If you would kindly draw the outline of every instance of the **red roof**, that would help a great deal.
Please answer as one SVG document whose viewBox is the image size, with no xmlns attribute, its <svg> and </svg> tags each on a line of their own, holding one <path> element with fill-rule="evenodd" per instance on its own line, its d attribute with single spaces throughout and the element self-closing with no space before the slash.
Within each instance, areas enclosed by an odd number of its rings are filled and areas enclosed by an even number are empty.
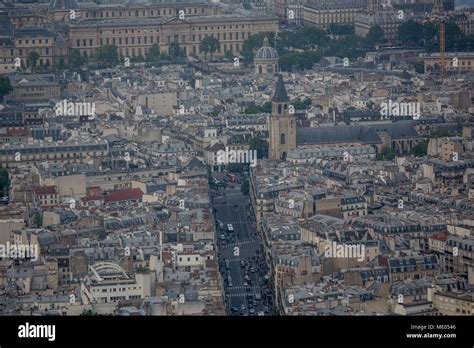
<svg viewBox="0 0 474 348">
<path fill-rule="evenodd" d="M 26 128 L 8 128 L 6 132 L 7 135 L 12 136 L 28 136 L 29 134 L 29 130 Z"/>
<path fill-rule="evenodd" d="M 443 242 L 445 242 L 447 240 L 448 236 L 448 234 L 446 233 L 442 233 L 435 235 L 430 238 Z"/>
<path fill-rule="evenodd" d="M 133 188 L 131 189 L 121 189 L 110 191 L 109 190 L 105 196 L 104 195 L 105 201 L 105 202 L 109 203 L 112 202 L 116 202 L 132 200 L 138 200 L 142 198 L 143 194 L 143 193 L 140 188 Z"/>
<path fill-rule="evenodd" d="M 55 194 L 57 193 L 57 189 L 56 186 L 44 186 L 35 190 L 36 194 L 39 195 L 48 195 Z"/>
<path fill-rule="evenodd" d="M 101 189 L 100 186 L 94 186 L 89 188 L 89 194 L 92 195 L 96 195 L 101 193 Z"/>
</svg>

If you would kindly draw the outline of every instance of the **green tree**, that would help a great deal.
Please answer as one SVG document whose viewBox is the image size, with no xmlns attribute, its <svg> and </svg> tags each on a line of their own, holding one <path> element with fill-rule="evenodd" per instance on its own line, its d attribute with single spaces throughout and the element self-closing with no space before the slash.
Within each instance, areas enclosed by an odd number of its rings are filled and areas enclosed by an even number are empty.
<svg viewBox="0 0 474 348">
<path fill-rule="evenodd" d="M 329 29 L 331 34 L 338 35 L 353 35 L 355 30 L 355 27 L 352 25 L 348 25 L 335 23 L 331 23 Z"/>
<path fill-rule="evenodd" d="M 252 35 L 245 40 L 242 45 L 241 55 L 243 56 L 244 62 L 249 63 L 253 61 L 254 56 L 254 52 L 258 49 L 263 46 L 263 41 L 265 37 L 268 37 L 269 45 L 273 47 L 275 44 L 275 32 L 262 32 L 257 34 Z"/>
<path fill-rule="evenodd" d="M 457 24 L 452 21 L 450 21 L 445 24 L 445 33 L 446 51 L 455 51 L 466 48 L 462 46 L 464 46 L 465 36 Z"/>
<path fill-rule="evenodd" d="M 149 49 L 146 55 L 146 61 L 150 62 L 157 63 L 159 62 L 161 58 L 161 54 L 159 44 L 154 43 Z"/>
<path fill-rule="evenodd" d="M 96 49 L 96 57 L 98 64 L 99 68 L 108 68 L 116 66 L 119 63 L 118 48 L 116 45 L 104 45 L 97 48 Z"/>
<path fill-rule="evenodd" d="M 84 309 L 82 313 L 81 312 L 80 316 L 97 316 L 98 314 L 99 313 L 94 312 L 91 310 L 86 310 Z"/>
<path fill-rule="evenodd" d="M 12 87 L 10 81 L 10 80 L 8 76 L 0 76 L 0 101 L 3 101 L 4 96 L 14 89 Z"/>
<path fill-rule="evenodd" d="M 43 219 L 42 214 L 41 214 L 37 212 L 33 215 L 32 220 L 32 222 L 36 228 L 37 228 L 41 227 L 43 223 Z"/>
<path fill-rule="evenodd" d="M 377 160 L 393 160 L 396 156 L 397 154 L 395 150 L 387 146 L 385 146 L 378 152 L 376 156 L 377 158 Z"/>
<path fill-rule="evenodd" d="M 220 47 L 220 44 L 217 38 L 210 36 L 205 36 L 201 42 L 200 44 L 200 48 L 202 52 L 204 52 L 206 58 L 208 53 L 210 54 L 211 59 L 212 61 L 212 56 L 214 52 L 218 51 Z"/>
<path fill-rule="evenodd" d="M 368 45 L 373 46 L 376 44 L 381 43 L 385 41 L 385 37 L 382 28 L 378 25 L 371 27 L 366 37 L 366 38 Z"/>
<path fill-rule="evenodd" d="M 77 69 L 81 67 L 85 64 L 87 59 L 81 55 L 81 52 L 77 49 L 72 49 L 70 54 L 69 61 L 69 67 L 72 69 Z"/>
<path fill-rule="evenodd" d="M 269 145 L 267 141 L 261 138 L 255 137 L 250 140 L 249 145 L 249 149 L 252 150 L 256 150 L 257 152 L 257 158 L 259 159 L 264 158 L 268 158 L 268 149 Z"/>
<path fill-rule="evenodd" d="M 39 58 L 40 58 L 39 54 L 35 51 L 31 51 L 28 56 L 27 61 L 28 66 L 34 71 L 37 66 Z"/>
<path fill-rule="evenodd" d="M 438 26 L 431 22 L 427 22 L 423 24 L 423 41 L 424 39 L 425 43 L 429 43 L 433 42 L 438 34 L 439 30 L 438 31 Z"/>
<path fill-rule="evenodd" d="M 412 20 L 407 20 L 409 21 L 404 22 L 399 26 L 398 31 L 398 38 L 403 42 L 412 45 L 420 45 L 421 40 L 423 37 L 423 25 Z"/>
<path fill-rule="evenodd" d="M 148 273 L 149 271 L 149 269 L 147 267 L 139 266 L 136 268 L 135 269 L 135 273 Z"/>
<path fill-rule="evenodd" d="M 232 59 L 234 58 L 234 55 L 233 54 L 229 49 L 226 53 L 225 51 L 225 58 Z"/>
<path fill-rule="evenodd" d="M 411 149 L 410 154 L 416 157 L 422 157 L 427 155 L 427 151 L 429 139 L 426 139 L 420 142 Z"/>
<path fill-rule="evenodd" d="M 295 110 L 304 110 L 308 109 L 311 105 L 312 103 L 310 98 L 306 98 L 306 99 L 302 101 L 298 100 L 295 100 L 291 102 L 291 105 L 293 105 Z"/>
<path fill-rule="evenodd" d="M 257 106 L 254 102 L 248 104 L 244 112 L 247 114 L 252 114 L 267 113 L 271 113 L 271 102 L 267 102 L 261 106 Z"/>
<path fill-rule="evenodd" d="M 174 62 L 182 62 L 186 59 L 186 54 L 184 50 L 180 47 L 179 43 L 175 42 L 172 42 L 169 47 L 168 52 L 169 58 Z"/>
<path fill-rule="evenodd" d="M 326 46 L 329 41 L 328 35 L 327 35 L 326 31 L 313 27 L 303 27 L 296 32 L 295 38 L 294 47 L 305 50 L 321 46 Z"/>
</svg>

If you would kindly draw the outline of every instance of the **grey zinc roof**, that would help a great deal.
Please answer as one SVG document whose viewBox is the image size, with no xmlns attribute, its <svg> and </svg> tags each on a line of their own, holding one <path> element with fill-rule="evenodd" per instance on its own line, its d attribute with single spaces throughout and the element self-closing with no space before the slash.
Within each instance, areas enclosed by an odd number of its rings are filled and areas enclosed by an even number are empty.
<svg viewBox="0 0 474 348">
<path fill-rule="evenodd" d="M 398 122 L 389 124 L 369 125 L 366 126 L 378 132 L 388 132 L 392 139 L 399 139 L 409 137 L 418 137 L 420 136 L 413 126 L 410 121 L 407 122 Z"/>
<path fill-rule="evenodd" d="M 323 144 L 343 142 L 357 141 L 370 144 L 380 143 L 380 140 L 375 130 L 364 126 L 354 125 L 356 126 L 337 126 L 331 127 L 307 128 L 297 128 L 297 145 L 314 144 Z"/>
</svg>

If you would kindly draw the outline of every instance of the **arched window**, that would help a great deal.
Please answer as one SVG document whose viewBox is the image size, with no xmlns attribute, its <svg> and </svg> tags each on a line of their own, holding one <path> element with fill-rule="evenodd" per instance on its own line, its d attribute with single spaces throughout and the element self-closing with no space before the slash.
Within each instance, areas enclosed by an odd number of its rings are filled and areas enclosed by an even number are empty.
<svg viewBox="0 0 474 348">
<path fill-rule="evenodd" d="M 282 106 L 280 103 L 278 106 L 278 113 L 281 114 L 282 112 Z"/>
<path fill-rule="evenodd" d="M 262 74 L 262 67 L 260 64 L 258 70 L 259 68 L 259 74 Z"/>
<path fill-rule="evenodd" d="M 280 144 L 283 145 L 286 143 L 286 135 L 283 133 L 281 133 L 280 138 Z"/>
</svg>

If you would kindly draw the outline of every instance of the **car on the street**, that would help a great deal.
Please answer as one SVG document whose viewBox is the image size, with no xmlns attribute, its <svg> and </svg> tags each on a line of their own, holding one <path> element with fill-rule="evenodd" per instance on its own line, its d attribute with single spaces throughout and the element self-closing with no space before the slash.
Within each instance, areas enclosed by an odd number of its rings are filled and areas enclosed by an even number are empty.
<svg viewBox="0 0 474 348">
<path fill-rule="evenodd" d="M 254 267 L 251 267 L 250 270 L 251 273 L 255 273 L 256 271 Z"/>
<path fill-rule="evenodd" d="M 255 315 L 255 309 L 253 308 L 252 307 L 249 311 L 249 313 L 253 315 L 254 313 Z"/>
</svg>

